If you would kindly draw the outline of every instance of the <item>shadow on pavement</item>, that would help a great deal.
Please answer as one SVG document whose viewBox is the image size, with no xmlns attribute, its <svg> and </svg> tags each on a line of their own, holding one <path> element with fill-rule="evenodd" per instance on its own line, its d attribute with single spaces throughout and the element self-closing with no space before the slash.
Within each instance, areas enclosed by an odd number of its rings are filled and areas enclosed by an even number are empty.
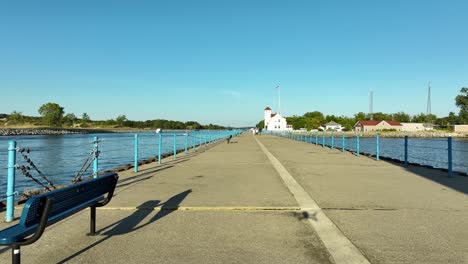
<svg viewBox="0 0 468 264">
<path fill-rule="evenodd" d="M 454 172 L 453 177 L 448 177 L 447 172 L 442 170 L 426 168 L 419 166 L 410 166 L 404 169 L 408 170 L 407 171 L 419 176 L 427 179 L 462 193 L 468 194 L 468 177 L 461 176 L 455 173 Z"/>
<path fill-rule="evenodd" d="M 193 190 L 189 189 L 170 198 L 166 202 L 162 203 L 157 200 L 151 200 L 144 203 L 137 207 L 136 211 L 127 217 L 103 228 L 98 233 L 104 237 L 90 245 L 82 249 L 70 256 L 57 263 L 65 263 L 114 236 L 123 235 L 137 230 L 143 228 L 168 215 L 175 211 L 181 203 Z M 144 219 L 154 212 L 154 209 L 160 206 L 160 210 L 149 220 L 146 223 L 139 225 Z"/>
</svg>

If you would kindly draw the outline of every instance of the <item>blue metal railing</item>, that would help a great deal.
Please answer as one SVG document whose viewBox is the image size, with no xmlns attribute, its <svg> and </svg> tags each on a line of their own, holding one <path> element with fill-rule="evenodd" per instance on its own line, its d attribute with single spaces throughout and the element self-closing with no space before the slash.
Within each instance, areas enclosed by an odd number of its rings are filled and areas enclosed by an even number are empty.
<svg viewBox="0 0 468 264">
<path fill-rule="evenodd" d="M 73 176 L 77 170 L 75 167 L 84 161 L 81 154 L 89 152 L 89 148 L 94 148 L 92 153 L 96 153 L 92 160 L 92 176 L 97 177 L 100 172 L 113 169 L 120 166 L 125 166 L 126 162 L 133 159 L 134 173 L 139 171 L 139 162 L 155 157 L 160 165 L 163 157 L 172 154 L 177 159 L 177 153 L 182 151 L 188 153 L 189 148 L 195 150 L 206 150 L 208 144 L 242 133 L 242 130 L 224 130 L 222 131 L 200 131 L 153 134 L 146 133 L 136 134 L 103 134 L 93 137 L 91 143 L 88 138 L 73 138 L 73 140 L 87 142 L 80 144 L 72 144 L 72 148 L 65 146 L 55 146 L 55 141 L 48 142 L 47 147 L 31 147 L 32 153 L 29 157 L 38 159 L 35 163 L 42 171 L 47 173 L 49 178 L 53 179 L 59 184 L 69 184 L 71 179 L 62 177 L 65 175 Z M 10 141 L 8 149 L 8 163 L 6 168 L 7 174 L 6 185 L 6 196 L 0 198 L 6 198 L 7 205 L 6 222 L 13 221 L 15 196 L 22 195 L 16 190 L 34 187 L 31 183 L 24 178 L 15 177 L 16 168 L 21 161 L 15 157 L 18 150 L 18 145 L 16 141 Z M 40 153 L 39 157 L 34 155 L 35 151 Z M 23 143 L 33 143 L 40 145 L 35 142 L 27 141 Z M 0 188 L 2 185 L 2 180 L 0 180 Z M 68 154 L 73 151 L 73 155 Z"/>
<path fill-rule="evenodd" d="M 454 167 L 468 173 L 468 164 L 464 163 L 468 158 L 468 148 L 454 148 L 452 137 L 437 139 L 425 139 L 415 138 L 409 139 L 408 135 L 401 139 L 381 139 L 377 132 L 374 138 L 361 138 L 359 132 L 352 137 L 346 136 L 343 132 L 341 143 L 335 140 L 335 133 L 333 132 L 327 134 L 323 130 L 321 144 L 322 148 L 327 146 L 333 149 L 341 149 L 342 152 L 348 151 L 353 152 L 357 157 L 361 154 L 373 157 L 378 161 L 382 158 L 389 158 L 399 160 L 403 162 L 405 166 L 412 164 L 418 164 L 446 170 L 449 177 L 453 177 L 454 173 Z M 296 140 L 301 139 L 304 134 L 291 132 L 274 132 L 270 134 Z M 313 144 L 318 145 L 318 132 L 305 133 L 306 136 L 315 136 L 315 142 L 307 142 Z M 466 145 L 468 142 L 457 141 L 457 143 Z M 457 162 L 454 161 L 454 155 L 457 155 Z"/>
</svg>

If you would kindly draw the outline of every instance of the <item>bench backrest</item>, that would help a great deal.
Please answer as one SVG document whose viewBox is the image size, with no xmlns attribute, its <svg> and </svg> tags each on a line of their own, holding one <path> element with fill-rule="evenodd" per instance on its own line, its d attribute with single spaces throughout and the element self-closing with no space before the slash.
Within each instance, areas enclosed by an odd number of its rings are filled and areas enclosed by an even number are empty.
<svg viewBox="0 0 468 264">
<path fill-rule="evenodd" d="M 103 176 L 59 189 L 39 195 L 31 197 L 25 204 L 19 224 L 28 227 L 39 223 L 41 213 L 45 204 L 46 197 L 52 198 L 53 200 L 52 208 L 49 215 L 49 219 L 53 218 L 57 218 L 62 214 L 69 212 L 70 214 L 85 208 L 94 204 L 103 198 L 104 195 L 114 191 L 118 178 L 116 172 Z"/>
</svg>

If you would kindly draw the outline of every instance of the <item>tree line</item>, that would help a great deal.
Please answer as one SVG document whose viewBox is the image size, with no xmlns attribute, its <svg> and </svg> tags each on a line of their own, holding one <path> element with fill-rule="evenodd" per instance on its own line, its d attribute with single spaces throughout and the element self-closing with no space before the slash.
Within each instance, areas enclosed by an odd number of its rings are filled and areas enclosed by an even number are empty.
<svg viewBox="0 0 468 264">
<path fill-rule="evenodd" d="M 372 114 L 372 117 L 368 114 L 361 112 L 353 115 L 352 117 L 344 116 L 326 115 L 318 111 L 308 112 L 301 116 L 294 115 L 290 117 L 286 117 L 288 124 L 292 125 L 294 129 L 304 128 L 308 130 L 315 129 L 331 121 L 334 121 L 342 125 L 347 130 L 351 130 L 356 123 L 361 120 L 370 120 L 371 118 L 374 120 L 392 120 L 400 122 L 427 123 L 431 123 L 442 128 L 462 124 L 468 124 L 468 88 L 462 88 L 459 95 L 455 96 L 455 104 L 460 110 L 458 115 L 451 111 L 447 117 L 438 117 L 432 114 L 428 115 L 421 113 L 416 115 L 412 115 L 402 112 L 393 113 L 393 114 L 378 112 Z M 264 119 L 257 124 L 257 127 L 263 129 L 264 125 Z"/>
<path fill-rule="evenodd" d="M 160 119 L 141 121 L 135 121 L 127 119 L 126 115 L 118 115 L 115 119 L 101 120 L 92 120 L 87 113 L 83 113 L 79 118 L 73 113 L 65 113 L 64 109 L 65 108 L 56 103 L 49 102 L 40 106 L 38 110 L 40 117 L 25 116 L 21 112 L 15 111 L 9 114 L 0 114 L 0 120 L 2 120 L 9 125 L 16 125 L 29 124 L 47 126 L 53 128 L 70 127 L 79 127 L 83 128 L 94 127 L 106 127 L 117 128 L 122 127 L 143 129 L 148 128 L 177 129 L 224 129 L 227 127 L 211 124 L 203 125 L 195 121 L 189 121 L 185 122 L 170 120 Z"/>
</svg>

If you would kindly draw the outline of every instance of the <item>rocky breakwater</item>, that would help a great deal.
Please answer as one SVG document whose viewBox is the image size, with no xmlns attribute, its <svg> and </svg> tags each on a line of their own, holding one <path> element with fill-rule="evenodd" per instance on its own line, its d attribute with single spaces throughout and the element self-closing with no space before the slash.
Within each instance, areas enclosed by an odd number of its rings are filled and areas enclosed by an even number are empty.
<svg viewBox="0 0 468 264">
<path fill-rule="evenodd" d="M 410 138 L 446 138 L 450 136 L 456 138 L 468 138 L 468 134 L 444 131 L 433 130 L 435 131 L 421 131 L 415 132 L 393 131 L 373 131 L 359 132 L 360 137 L 364 138 L 368 138 L 375 137 L 378 132 L 380 138 L 404 138 L 406 135 Z M 343 133 L 347 137 L 355 137 L 358 132 L 352 131 L 347 131 L 345 132 L 333 132 L 335 137 L 340 137 Z M 301 132 L 295 134 L 306 135 L 315 135 L 317 132 Z M 325 131 L 325 137 L 331 137 L 332 133 L 331 131 Z M 318 134 L 320 138 L 324 132 L 320 131 L 319 130 Z"/>
<path fill-rule="evenodd" d="M 18 129 L 0 129 L 0 136 L 10 136 L 31 135 L 57 135 L 76 134 L 85 134 L 90 133 L 86 130 L 80 130 L 58 129 L 22 129 L 16 128 Z"/>
<path fill-rule="evenodd" d="M 380 137 L 387 138 L 405 138 L 403 137 L 407 136 L 410 138 L 446 138 L 450 136 L 455 138 L 461 138 L 468 137 L 468 134 L 464 134 L 460 133 L 446 131 L 434 130 L 432 131 L 420 131 L 414 132 L 392 131 L 384 131 L 378 132 Z M 375 136 L 377 132 L 362 132 L 360 133 L 361 137 L 375 137 Z M 355 135 L 355 132 L 350 133 Z"/>
</svg>

